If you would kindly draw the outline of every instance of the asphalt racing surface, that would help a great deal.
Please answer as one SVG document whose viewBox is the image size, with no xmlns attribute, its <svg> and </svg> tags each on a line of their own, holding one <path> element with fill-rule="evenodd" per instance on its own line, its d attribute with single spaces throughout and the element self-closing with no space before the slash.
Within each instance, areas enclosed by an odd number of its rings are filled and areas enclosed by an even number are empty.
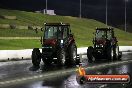
<svg viewBox="0 0 132 88">
<path fill-rule="evenodd" d="M 25 60 L 21 61 L 14 61 L 4 62 L 0 62 L 0 88 L 119 88 L 117 87 L 124 88 L 132 88 L 131 82 L 130 84 L 91 84 L 79 85 L 76 81 L 76 72 L 77 67 L 70 67 L 72 68 L 66 67 L 62 67 L 58 68 L 58 67 L 54 65 L 49 67 L 45 67 L 42 62 L 41 64 L 41 68 L 40 69 L 36 71 L 32 71 L 32 65 L 31 60 Z M 121 61 L 117 61 L 109 62 L 105 60 L 102 60 L 91 63 L 88 63 L 86 56 L 87 55 L 83 56 L 84 61 L 83 59 L 84 66 L 87 70 L 87 74 L 113 74 L 130 73 L 128 74 L 132 75 L 132 68 L 131 70 L 132 64 L 132 52 L 123 52 L 122 59 Z"/>
</svg>

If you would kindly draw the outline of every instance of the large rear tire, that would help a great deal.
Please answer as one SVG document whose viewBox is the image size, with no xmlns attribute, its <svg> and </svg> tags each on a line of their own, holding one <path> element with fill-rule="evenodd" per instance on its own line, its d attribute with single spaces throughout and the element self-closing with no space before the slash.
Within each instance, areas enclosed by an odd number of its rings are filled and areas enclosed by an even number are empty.
<svg viewBox="0 0 132 88">
<path fill-rule="evenodd" d="M 113 61 L 114 55 L 113 47 L 108 47 L 107 52 L 107 57 L 109 61 Z"/>
<path fill-rule="evenodd" d="M 91 46 L 89 46 L 87 50 L 87 54 L 88 62 L 91 63 L 93 62 L 93 47 Z"/>
<path fill-rule="evenodd" d="M 66 65 L 74 65 L 78 64 L 80 60 L 79 61 L 79 57 L 77 60 L 77 48 L 75 44 L 76 43 L 72 43 L 69 47 L 69 53 L 68 51 L 69 56 L 68 54 L 69 58 L 68 57 L 67 61 Z"/>
<path fill-rule="evenodd" d="M 122 54 L 122 52 L 119 52 L 118 60 L 121 60 Z"/>
<path fill-rule="evenodd" d="M 39 48 L 34 48 L 32 52 L 32 62 L 33 66 L 38 67 L 39 67 L 39 66 L 41 59 L 41 54 Z"/>
<path fill-rule="evenodd" d="M 60 66 L 64 66 L 65 65 L 66 57 L 64 49 L 61 49 L 57 51 L 57 65 Z"/>
<path fill-rule="evenodd" d="M 119 46 L 115 46 L 114 49 L 114 60 L 119 60 Z"/>
</svg>

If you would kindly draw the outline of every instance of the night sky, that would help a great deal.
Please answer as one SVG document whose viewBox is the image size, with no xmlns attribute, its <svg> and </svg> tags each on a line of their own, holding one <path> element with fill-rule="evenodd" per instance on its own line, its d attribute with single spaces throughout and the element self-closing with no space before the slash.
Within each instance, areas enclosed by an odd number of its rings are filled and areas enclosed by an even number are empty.
<svg viewBox="0 0 132 88">
<path fill-rule="evenodd" d="M 105 0 L 82 0 L 82 16 L 86 18 L 95 19 L 100 21 L 105 22 Z M 79 15 L 79 4 L 80 0 L 48 0 L 48 9 L 54 9 L 56 14 L 61 15 L 67 15 L 74 16 L 78 17 Z M 45 8 L 45 0 L 0 0 L 0 8 L 16 9 L 21 10 L 32 11 L 41 10 Z M 124 24 L 124 14 L 125 0 L 108 0 L 108 24 L 113 25 L 120 25 Z M 132 24 L 132 1 L 129 0 L 127 3 L 127 23 Z"/>
</svg>

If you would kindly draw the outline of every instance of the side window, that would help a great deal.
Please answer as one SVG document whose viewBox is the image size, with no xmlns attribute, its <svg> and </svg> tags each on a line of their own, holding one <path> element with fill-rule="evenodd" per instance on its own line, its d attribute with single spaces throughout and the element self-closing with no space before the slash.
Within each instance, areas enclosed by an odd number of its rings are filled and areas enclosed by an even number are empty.
<svg viewBox="0 0 132 88">
<path fill-rule="evenodd" d="M 46 29 L 47 29 L 45 33 L 45 37 L 46 39 L 51 38 L 52 38 L 53 34 L 53 27 L 46 27 Z"/>
<path fill-rule="evenodd" d="M 57 28 L 59 29 L 58 32 L 58 39 L 61 39 L 62 37 L 62 27 L 61 26 Z"/>
<path fill-rule="evenodd" d="M 67 38 L 68 34 L 68 28 L 66 27 L 64 27 L 63 36 L 64 39 Z"/>
<path fill-rule="evenodd" d="M 57 38 L 57 29 L 59 28 L 55 27 L 54 26 L 53 33 L 54 38 Z"/>
<path fill-rule="evenodd" d="M 112 37 L 112 35 L 111 31 L 107 31 L 107 38 L 109 41 Z"/>
</svg>

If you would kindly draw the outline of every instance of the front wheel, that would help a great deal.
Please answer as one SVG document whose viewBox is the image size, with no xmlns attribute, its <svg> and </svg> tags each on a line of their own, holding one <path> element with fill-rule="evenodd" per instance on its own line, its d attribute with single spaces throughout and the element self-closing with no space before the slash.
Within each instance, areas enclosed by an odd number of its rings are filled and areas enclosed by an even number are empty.
<svg viewBox="0 0 132 88">
<path fill-rule="evenodd" d="M 115 60 L 119 60 L 119 46 L 115 46 L 117 47 L 114 47 L 114 58 Z"/>
<path fill-rule="evenodd" d="M 88 46 L 87 52 L 88 62 L 91 63 L 93 62 L 93 47 L 91 45 L 89 48 Z"/>
<path fill-rule="evenodd" d="M 57 51 L 57 64 L 58 66 L 62 66 L 65 65 L 65 60 L 66 56 L 65 55 L 65 51 L 62 49 L 61 49 Z"/>
<path fill-rule="evenodd" d="M 39 67 L 39 66 L 41 59 L 41 54 L 39 48 L 34 48 L 32 52 L 32 62 L 33 66 L 38 67 Z"/>
<path fill-rule="evenodd" d="M 107 50 L 107 57 L 110 62 L 112 60 L 113 62 L 114 54 L 113 47 L 109 47 Z"/>
<path fill-rule="evenodd" d="M 118 60 L 121 60 L 122 54 L 122 52 L 119 52 Z"/>
</svg>

